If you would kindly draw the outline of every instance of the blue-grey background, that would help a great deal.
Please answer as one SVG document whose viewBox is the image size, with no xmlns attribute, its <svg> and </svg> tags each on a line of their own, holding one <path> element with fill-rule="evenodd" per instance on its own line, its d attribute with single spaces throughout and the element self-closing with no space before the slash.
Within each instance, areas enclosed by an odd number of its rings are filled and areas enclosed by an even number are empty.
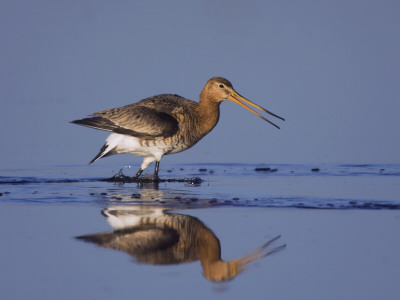
<svg viewBox="0 0 400 300">
<path fill-rule="evenodd" d="M 214 76 L 224 76 L 232 82 L 236 90 L 249 99 L 286 118 L 286 122 L 276 122 L 283 128 L 279 131 L 234 103 L 223 103 L 219 125 L 195 147 L 183 153 L 164 158 L 164 162 L 322 163 L 400 163 L 400 140 L 399 136 L 400 88 L 400 3 L 395 1 L 18 1 L 1 0 L 0 5 L 0 132 L 1 138 L 0 165 L 33 164 L 85 164 L 95 155 L 103 143 L 107 133 L 67 123 L 98 110 L 125 105 L 159 93 L 176 93 L 196 101 L 207 79 Z M 139 163 L 142 159 L 127 155 L 104 159 L 117 165 L 129 162 Z"/>
</svg>

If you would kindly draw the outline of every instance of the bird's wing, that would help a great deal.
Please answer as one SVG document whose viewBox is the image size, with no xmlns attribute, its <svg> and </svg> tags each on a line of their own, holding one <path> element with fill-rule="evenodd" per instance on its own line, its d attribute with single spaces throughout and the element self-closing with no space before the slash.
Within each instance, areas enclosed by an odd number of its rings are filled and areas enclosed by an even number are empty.
<svg viewBox="0 0 400 300">
<path fill-rule="evenodd" d="M 74 121 L 71 122 L 73 123 L 94 128 L 143 138 L 166 137 L 172 136 L 174 134 L 179 130 L 179 125 L 177 120 L 167 113 L 158 111 L 152 108 L 137 104 L 133 104 L 127 106 L 105 110 L 94 113 L 92 117 Z"/>
<path fill-rule="evenodd" d="M 179 241 L 179 235 L 176 230 L 167 227 L 165 228 L 158 228 L 152 225 L 144 225 L 142 226 L 127 228 L 110 232 L 106 232 L 75 237 L 78 239 L 97 244 L 102 247 L 124 251 L 133 255 L 167 248 L 172 246 Z"/>
</svg>

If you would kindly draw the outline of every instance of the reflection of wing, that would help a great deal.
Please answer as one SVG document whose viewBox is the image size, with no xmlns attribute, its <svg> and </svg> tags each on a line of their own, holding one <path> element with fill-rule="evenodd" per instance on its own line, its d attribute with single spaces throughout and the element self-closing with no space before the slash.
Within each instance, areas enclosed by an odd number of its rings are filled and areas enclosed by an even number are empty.
<svg viewBox="0 0 400 300">
<path fill-rule="evenodd" d="M 96 244 L 102 247 L 122 251 L 127 253 L 136 259 L 138 262 L 154 264 L 173 264 L 197 260 L 197 252 L 190 249 L 180 247 L 178 243 L 181 238 L 176 230 L 168 227 L 161 228 L 154 225 L 142 225 L 137 227 L 133 227 L 115 231 L 81 236 L 75 238 Z"/>
<path fill-rule="evenodd" d="M 94 128 L 143 138 L 168 137 L 176 133 L 179 129 L 178 121 L 171 115 L 177 103 L 186 99 L 173 95 L 160 95 L 154 97 L 148 98 L 137 103 L 117 108 L 109 109 L 94 113 L 93 116 L 79 120 L 71 121 L 73 123 Z"/>
<path fill-rule="evenodd" d="M 76 238 L 79 239 L 97 244 L 98 246 L 123 251 L 133 256 L 141 255 L 142 254 L 152 252 L 170 247 L 177 243 L 179 239 L 178 233 L 174 230 L 169 228 L 156 228 L 153 226 L 142 226 L 140 227 L 128 228 L 111 232 L 102 233 L 80 236 Z"/>
</svg>

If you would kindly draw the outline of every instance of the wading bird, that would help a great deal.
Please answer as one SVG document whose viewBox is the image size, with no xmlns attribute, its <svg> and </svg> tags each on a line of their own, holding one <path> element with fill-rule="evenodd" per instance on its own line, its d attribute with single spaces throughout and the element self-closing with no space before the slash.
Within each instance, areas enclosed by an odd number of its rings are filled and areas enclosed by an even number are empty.
<svg viewBox="0 0 400 300">
<path fill-rule="evenodd" d="M 139 170 L 136 174 L 135 179 L 139 178 L 142 172 L 155 160 L 154 180 L 158 180 L 159 163 L 163 155 L 181 152 L 193 146 L 215 127 L 219 119 L 219 107 L 221 102 L 225 100 L 235 102 L 269 123 L 278 128 L 278 126 L 264 117 L 247 105 L 250 105 L 279 119 L 284 120 L 283 118 L 246 99 L 234 90 L 232 85 L 227 79 L 220 77 L 214 77 L 207 82 L 200 95 L 200 102 L 195 102 L 174 94 L 163 94 L 150 97 L 133 104 L 96 112 L 87 118 L 73 121 L 71 123 L 77 124 L 93 128 L 112 132 L 108 137 L 99 152 L 90 163 L 94 162 L 100 158 L 121 153 L 128 153 L 145 157 Z"/>
</svg>

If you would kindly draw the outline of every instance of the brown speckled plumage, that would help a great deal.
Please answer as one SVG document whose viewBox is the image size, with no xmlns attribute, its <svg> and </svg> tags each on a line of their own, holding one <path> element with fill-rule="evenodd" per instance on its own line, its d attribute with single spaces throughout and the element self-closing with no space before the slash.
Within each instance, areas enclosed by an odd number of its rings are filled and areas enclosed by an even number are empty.
<svg viewBox="0 0 400 300">
<path fill-rule="evenodd" d="M 244 104 L 246 103 L 283 120 L 282 118 L 245 99 L 236 92 L 229 81 L 220 77 L 214 77 L 207 82 L 200 96 L 200 102 L 195 102 L 174 94 L 163 94 L 154 96 L 126 106 L 104 110 L 95 113 L 90 117 L 79 120 L 72 121 L 72 123 L 112 132 L 98 154 L 91 163 L 102 157 L 120 153 L 130 153 L 145 157 L 141 167 L 136 175 L 136 179 L 151 162 L 156 161 L 154 176 L 157 180 L 159 163 L 163 155 L 175 153 L 185 150 L 193 146 L 203 137 L 212 130 L 219 120 L 219 106 L 222 101 L 229 100 L 239 104 L 278 128 L 280 128 Z"/>
<path fill-rule="evenodd" d="M 132 256 L 137 262 L 157 265 L 185 263 L 200 260 L 205 277 L 212 281 L 224 281 L 232 279 L 245 269 L 248 263 L 260 259 L 285 248 L 285 244 L 273 248 L 269 246 L 280 237 L 279 236 L 269 241 L 250 254 L 231 261 L 224 261 L 221 257 L 221 248 L 220 243 L 216 235 L 198 219 L 192 216 L 167 212 L 158 207 L 154 208 L 150 206 L 141 207 L 127 206 L 105 209 L 102 213 L 111 225 L 118 224 L 118 228 L 113 231 L 80 236 L 76 238 L 102 247 L 125 252 Z"/>
</svg>

